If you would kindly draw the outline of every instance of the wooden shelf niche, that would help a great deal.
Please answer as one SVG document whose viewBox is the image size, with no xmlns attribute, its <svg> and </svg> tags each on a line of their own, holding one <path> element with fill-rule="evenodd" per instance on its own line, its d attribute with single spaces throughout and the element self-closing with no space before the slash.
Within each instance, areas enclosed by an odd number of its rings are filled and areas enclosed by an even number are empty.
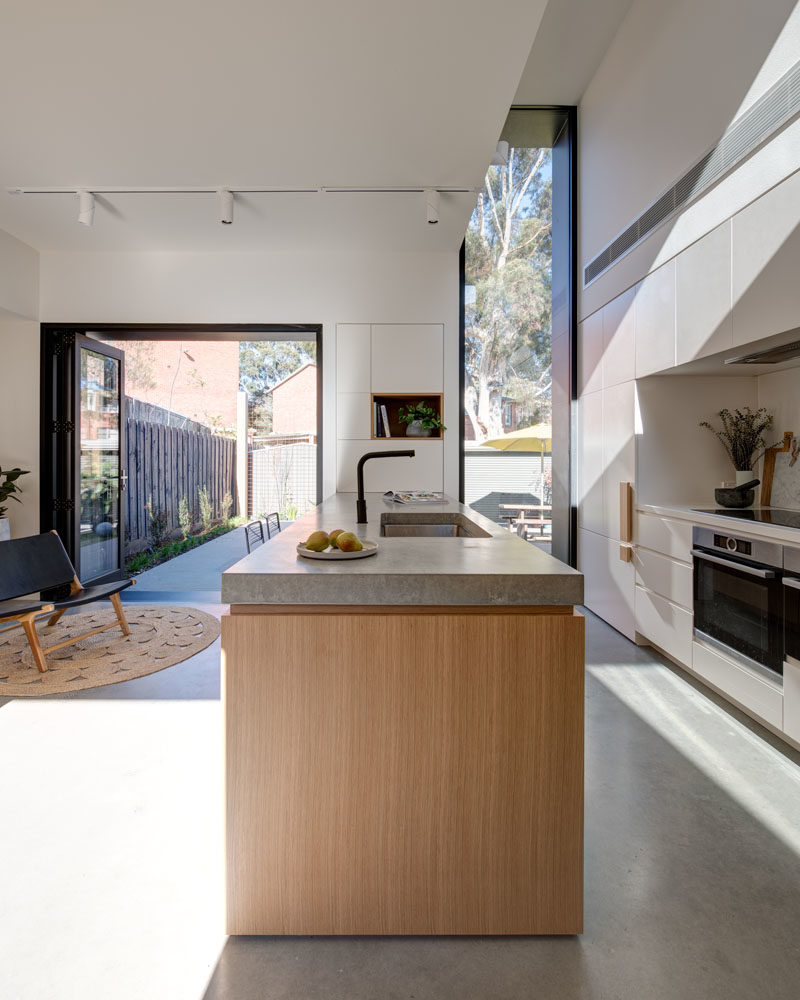
<svg viewBox="0 0 800 1000">
<path fill-rule="evenodd" d="M 370 400 L 370 423 L 372 440 L 384 440 L 389 436 L 384 433 L 376 434 L 374 413 L 375 403 L 379 409 L 384 405 L 388 416 L 389 429 L 391 433 L 391 438 L 405 439 L 407 424 L 399 419 L 399 408 L 417 404 L 421 401 L 434 408 L 441 418 L 442 412 L 443 398 L 442 394 L 432 393 L 405 393 L 399 394 L 373 393 Z M 441 440 L 443 435 L 441 429 L 437 429 L 428 437 L 410 437 L 411 441 Z M 380 425 L 382 429 L 382 416 Z"/>
</svg>

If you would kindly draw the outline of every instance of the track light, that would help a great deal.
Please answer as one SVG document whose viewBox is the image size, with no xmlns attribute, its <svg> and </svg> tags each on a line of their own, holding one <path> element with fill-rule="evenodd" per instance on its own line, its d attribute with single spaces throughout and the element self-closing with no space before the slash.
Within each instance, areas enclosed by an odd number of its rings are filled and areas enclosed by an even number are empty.
<svg viewBox="0 0 800 1000">
<path fill-rule="evenodd" d="M 233 207 L 234 197 L 232 192 L 228 189 L 221 189 L 217 191 L 219 199 L 219 220 L 221 224 L 230 225 L 233 221 Z"/>
<path fill-rule="evenodd" d="M 494 155 L 491 161 L 491 165 L 498 166 L 508 166 L 509 147 L 509 143 L 504 140 L 498 141 Z"/>
<path fill-rule="evenodd" d="M 438 191 L 434 189 L 426 189 L 425 193 L 426 199 L 427 223 L 433 225 L 439 223 L 439 217 L 440 195 Z"/>
<path fill-rule="evenodd" d="M 84 189 L 77 191 L 79 202 L 78 222 L 86 226 L 91 227 L 93 223 L 94 210 L 95 206 L 95 198 L 93 193 Z"/>
</svg>

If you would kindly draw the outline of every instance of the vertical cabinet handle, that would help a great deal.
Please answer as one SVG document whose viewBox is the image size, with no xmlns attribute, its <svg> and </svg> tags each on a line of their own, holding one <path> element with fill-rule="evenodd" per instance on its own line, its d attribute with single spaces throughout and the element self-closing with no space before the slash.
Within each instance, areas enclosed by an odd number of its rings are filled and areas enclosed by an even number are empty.
<svg viewBox="0 0 800 1000">
<path fill-rule="evenodd" d="M 632 523 L 633 493 L 632 484 L 629 482 L 620 482 L 619 486 L 620 506 L 620 541 L 624 543 L 632 543 Z"/>
</svg>

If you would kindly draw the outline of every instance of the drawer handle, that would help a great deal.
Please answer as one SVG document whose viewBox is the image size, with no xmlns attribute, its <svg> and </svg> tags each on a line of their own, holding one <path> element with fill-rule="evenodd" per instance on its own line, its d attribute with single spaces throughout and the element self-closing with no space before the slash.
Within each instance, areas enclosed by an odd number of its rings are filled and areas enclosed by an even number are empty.
<svg viewBox="0 0 800 1000">
<path fill-rule="evenodd" d="M 783 585 L 791 589 L 800 590 L 800 579 L 785 577 L 783 579 Z"/>
</svg>

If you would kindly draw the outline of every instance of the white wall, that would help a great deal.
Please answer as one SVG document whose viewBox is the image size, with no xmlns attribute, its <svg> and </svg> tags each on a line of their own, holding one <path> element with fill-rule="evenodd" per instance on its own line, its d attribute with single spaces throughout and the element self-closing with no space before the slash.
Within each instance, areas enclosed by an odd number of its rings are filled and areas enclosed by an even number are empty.
<svg viewBox="0 0 800 1000">
<path fill-rule="evenodd" d="M 335 386 L 335 328 L 337 323 L 427 323 L 444 325 L 445 403 L 444 423 L 458 427 L 458 257 L 456 253 L 287 254 L 139 253 L 76 254 L 42 253 L 41 258 L 41 318 L 43 322 L 130 323 L 322 323 L 324 370 L 324 447 L 323 494 L 335 492 Z M 458 492 L 458 434 L 445 437 L 445 490 L 451 494 Z"/>
<path fill-rule="evenodd" d="M 0 229 L 0 467 L 22 467 L 32 472 L 18 482 L 24 493 L 22 505 L 9 501 L 8 505 L 13 537 L 38 532 L 39 522 L 38 495 L 39 479 L 39 348 L 38 305 L 39 254 L 34 250 Z"/>
<path fill-rule="evenodd" d="M 800 57 L 800 9 L 794 0 L 773 0 L 768 5 L 738 0 L 635 0 L 583 97 L 579 107 L 580 262 L 583 266 L 715 143 L 730 123 L 757 99 Z M 585 317 L 800 167 L 800 122 L 795 122 L 676 219 L 664 225 L 581 294 L 580 317 Z"/>
</svg>

